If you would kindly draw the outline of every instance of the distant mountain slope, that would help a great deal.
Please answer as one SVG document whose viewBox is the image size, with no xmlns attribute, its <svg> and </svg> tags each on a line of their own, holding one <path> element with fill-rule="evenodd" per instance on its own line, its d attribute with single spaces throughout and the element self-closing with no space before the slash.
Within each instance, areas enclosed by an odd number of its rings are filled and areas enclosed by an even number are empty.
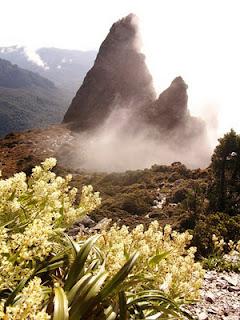
<svg viewBox="0 0 240 320">
<path fill-rule="evenodd" d="M 63 115 L 66 110 L 68 103 L 68 101 L 64 93 L 59 89 L 55 87 L 54 83 L 36 73 L 20 68 L 6 60 L 0 59 L 0 137 L 12 131 L 20 131 L 36 127 L 39 128 L 45 127 L 53 123 L 59 123 L 62 119 Z"/>
<path fill-rule="evenodd" d="M 96 51 L 91 51 L 69 50 L 53 48 L 41 48 L 34 52 L 27 48 L 23 47 L 11 46 L 13 47 L 4 47 L 0 48 L 0 58 L 6 59 L 13 63 L 18 65 L 21 67 L 38 73 L 54 82 L 57 86 L 66 89 L 71 92 L 72 95 L 79 87 L 86 73 L 90 69 L 94 62 L 96 55 Z"/>
<path fill-rule="evenodd" d="M 36 86 L 42 88 L 55 88 L 55 87 L 54 83 L 36 73 L 23 69 L 19 67 L 15 64 L 13 64 L 6 60 L 2 59 L 0 59 L 0 86 L 2 87 L 13 88 L 25 88 L 32 87 Z"/>
</svg>

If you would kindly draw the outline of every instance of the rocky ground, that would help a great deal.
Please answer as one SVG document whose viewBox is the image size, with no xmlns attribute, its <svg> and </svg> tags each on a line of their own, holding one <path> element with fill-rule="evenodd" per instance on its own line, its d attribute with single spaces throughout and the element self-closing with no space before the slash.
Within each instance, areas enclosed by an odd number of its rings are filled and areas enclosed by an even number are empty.
<svg viewBox="0 0 240 320">
<path fill-rule="evenodd" d="M 225 272 L 207 271 L 205 275 L 203 286 L 201 293 L 201 301 L 196 304 L 191 306 L 188 308 L 191 313 L 196 319 L 201 320 L 240 320 L 240 274 L 231 272 L 232 273 Z"/>
<path fill-rule="evenodd" d="M 32 167 L 41 164 L 39 163 L 48 157 L 57 156 L 59 149 L 63 150 L 63 146 L 70 143 L 73 138 L 72 133 L 64 126 L 56 125 L 45 129 L 37 129 L 16 133 L 10 133 L 4 138 L 0 140 L 0 169 L 4 178 L 8 177 L 19 171 L 23 171 L 30 175 Z"/>
</svg>

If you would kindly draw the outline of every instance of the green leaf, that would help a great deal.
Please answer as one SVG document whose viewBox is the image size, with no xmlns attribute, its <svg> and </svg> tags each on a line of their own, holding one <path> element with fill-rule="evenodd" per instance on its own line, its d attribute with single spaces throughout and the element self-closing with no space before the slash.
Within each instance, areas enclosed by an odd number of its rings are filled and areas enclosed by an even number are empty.
<svg viewBox="0 0 240 320">
<path fill-rule="evenodd" d="M 102 298 L 100 299 L 104 299 L 110 294 L 123 282 L 130 272 L 134 266 L 139 256 L 139 254 L 135 252 L 125 264 L 117 273 L 103 288 L 98 295 Z"/>
<path fill-rule="evenodd" d="M 74 298 L 78 291 L 85 287 L 89 280 L 92 276 L 89 272 L 88 274 L 85 274 L 71 289 L 67 294 L 69 305 L 69 306 L 71 305 Z"/>
<path fill-rule="evenodd" d="M 75 297 L 72 304 L 70 312 L 70 320 L 78 320 L 82 319 L 83 316 L 92 311 L 99 301 L 98 298 L 98 294 L 102 286 L 106 279 L 107 275 L 106 271 L 100 271 L 96 276 L 92 276 L 87 282 L 85 286 L 85 287 L 78 291 L 80 293 L 75 296 Z"/>
<path fill-rule="evenodd" d="M 76 257 L 80 250 L 80 248 L 79 244 L 66 234 L 64 232 L 64 235 L 66 238 L 71 248 L 74 255 L 74 257 Z"/>
<path fill-rule="evenodd" d="M 53 300 L 54 305 L 53 320 L 68 320 L 69 318 L 68 305 L 68 301 L 66 295 L 64 291 L 61 287 L 57 287 L 55 288 L 54 289 L 54 302 Z"/>
<path fill-rule="evenodd" d="M 31 277 L 26 278 L 21 281 L 20 282 L 14 290 L 9 296 L 4 305 L 4 311 L 6 311 L 6 307 L 12 304 L 13 304 L 14 300 L 19 292 L 22 291 L 22 290 L 26 284 L 31 278 L 33 276 L 29 276 Z"/>
<path fill-rule="evenodd" d="M 127 299 L 125 293 L 122 291 L 120 291 L 118 297 L 119 295 L 119 320 L 128 320 L 128 316 L 127 303 Z"/>
<path fill-rule="evenodd" d="M 104 257 L 100 249 L 96 246 L 94 246 L 93 249 L 97 256 L 99 260 L 100 264 L 103 264 L 105 260 L 104 261 Z"/>
<path fill-rule="evenodd" d="M 68 276 L 65 282 L 65 287 L 63 288 L 67 291 L 69 291 L 74 284 L 75 283 L 79 280 L 82 274 L 84 269 L 84 265 L 91 250 L 94 244 L 98 239 L 101 236 L 97 235 L 90 238 L 84 243 L 77 255 L 68 273 Z"/>
<path fill-rule="evenodd" d="M 124 245 L 124 256 L 126 259 L 127 260 L 128 260 L 130 256 L 129 255 L 129 251 L 128 253 L 127 248 L 125 244 Z"/>
<path fill-rule="evenodd" d="M 170 251 L 165 251 L 167 252 L 163 252 L 154 256 L 149 260 L 149 264 L 151 265 L 155 265 L 159 263 L 160 261 L 164 259 L 169 255 Z"/>
<path fill-rule="evenodd" d="M 14 190 L 8 199 L 9 203 L 10 202 L 14 199 L 16 192 L 16 190 Z"/>
<path fill-rule="evenodd" d="M 39 270 L 35 273 L 36 275 L 47 272 L 54 270 L 63 266 L 64 264 L 64 260 L 60 260 L 60 261 L 55 262 L 51 264 L 49 264 L 45 267 Z"/>
<path fill-rule="evenodd" d="M 7 227 L 8 226 L 16 221 L 17 217 L 16 217 L 10 221 L 6 222 L 7 223 L 0 224 L 0 227 L 3 228 Z"/>
</svg>

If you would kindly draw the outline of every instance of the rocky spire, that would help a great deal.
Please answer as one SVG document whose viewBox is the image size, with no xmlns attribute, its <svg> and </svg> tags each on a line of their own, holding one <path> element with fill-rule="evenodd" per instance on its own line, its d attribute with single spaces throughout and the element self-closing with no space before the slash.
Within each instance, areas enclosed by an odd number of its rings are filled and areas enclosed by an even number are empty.
<svg viewBox="0 0 240 320">
<path fill-rule="evenodd" d="M 158 99 L 151 104 L 145 111 L 145 118 L 152 124 L 157 125 L 160 129 L 165 130 L 170 130 L 175 128 L 184 123 L 189 115 L 187 103 L 188 101 L 187 86 L 183 79 L 179 76 L 173 80 L 170 86 L 164 91 L 159 95 Z"/>
<path fill-rule="evenodd" d="M 131 14 L 126 17 L 113 24 L 108 35 L 101 46 L 93 67 L 87 74 L 82 85 L 78 91 L 69 108 L 64 118 L 63 122 L 72 124 L 81 130 L 94 129 L 103 123 L 107 118 L 113 109 L 121 107 L 133 106 L 136 107 L 153 102 L 155 98 L 155 93 L 152 82 L 152 78 L 145 64 L 145 56 L 140 52 L 139 43 L 139 38 L 136 15 Z"/>
</svg>

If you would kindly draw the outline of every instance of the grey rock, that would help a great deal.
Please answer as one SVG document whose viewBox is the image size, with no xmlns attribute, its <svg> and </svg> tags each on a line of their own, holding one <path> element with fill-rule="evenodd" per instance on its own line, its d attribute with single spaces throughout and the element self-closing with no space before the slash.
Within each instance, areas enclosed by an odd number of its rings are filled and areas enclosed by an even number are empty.
<svg viewBox="0 0 240 320">
<path fill-rule="evenodd" d="M 97 222 L 97 225 L 93 227 L 93 230 L 102 230 L 107 228 L 111 222 L 112 220 L 107 218 L 103 218 L 98 224 Z"/>
<path fill-rule="evenodd" d="M 89 216 L 85 216 L 84 218 L 78 220 L 75 224 L 75 225 L 79 225 L 80 224 L 84 226 L 85 227 L 91 228 L 92 227 L 96 224 L 96 222 L 92 220 Z"/>
<path fill-rule="evenodd" d="M 207 302 L 214 303 L 215 299 L 215 297 L 213 293 L 207 293 L 205 297 L 205 299 Z"/>
<path fill-rule="evenodd" d="M 239 277 L 237 275 L 233 275 L 232 274 L 228 275 L 224 275 L 223 278 L 223 279 L 227 281 L 230 285 L 237 286 L 237 285 L 239 281 Z"/>
<path fill-rule="evenodd" d="M 230 286 L 228 289 L 228 291 L 233 292 L 240 292 L 240 287 L 234 286 Z"/>
<path fill-rule="evenodd" d="M 201 320 L 208 320 L 209 319 L 208 314 L 207 312 L 202 312 L 198 315 L 198 319 Z"/>
</svg>

